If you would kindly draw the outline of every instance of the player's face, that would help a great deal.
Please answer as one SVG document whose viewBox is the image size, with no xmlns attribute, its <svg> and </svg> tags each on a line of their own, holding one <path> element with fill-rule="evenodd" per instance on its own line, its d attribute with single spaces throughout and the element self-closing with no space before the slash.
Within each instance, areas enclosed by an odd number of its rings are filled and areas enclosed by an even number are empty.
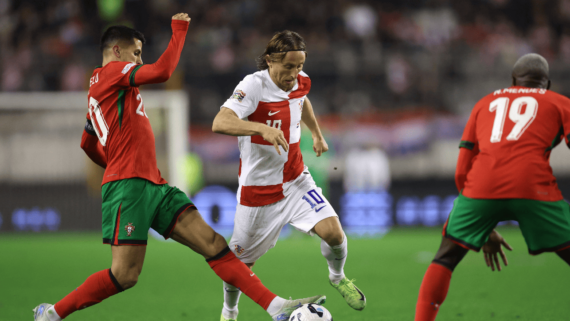
<svg viewBox="0 0 570 321">
<path fill-rule="evenodd" d="M 134 39 L 134 43 L 132 43 L 127 46 L 122 47 L 121 50 L 121 61 L 137 63 L 138 64 L 142 64 L 142 44 L 141 40 L 137 39 Z"/>
<path fill-rule="evenodd" d="M 305 52 L 301 51 L 291 51 L 286 53 L 286 54 L 282 61 L 277 61 L 273 62 L 268 60 L 269 72 L 272 79 L 279 88 L 285 91 L 288 91 L 292 89 L 296 83 L 297 76 L 302 69 L 306 58 Z"/>
</svg>

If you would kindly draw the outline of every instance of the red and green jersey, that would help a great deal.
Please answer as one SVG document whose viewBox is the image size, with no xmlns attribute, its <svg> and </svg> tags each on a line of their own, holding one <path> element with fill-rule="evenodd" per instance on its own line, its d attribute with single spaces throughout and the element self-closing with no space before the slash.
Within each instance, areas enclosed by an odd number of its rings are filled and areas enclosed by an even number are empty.
<svg viewBox="0 0 570 321">
<path fill-rule="evenodd" d="M 157 167 L 154 136 L 138 86 L 144 84 L 164 82 L 170 77 L 179 60 L 189 22 L 173 20 L 172 25 L 173 34 L 170 44 L 164 53 L 156 63 L 148 65 L 142 65 L 126 62 L 109 62 L 103 67 L 95 69 L 91 78 L 88 96 L 88 125 L 83 135 L 82 146 L 90 158 L 102 166 L 106 168 L 102 184 L 113 181 L 136 177 L 145 179 L 156 184 L 167 184 Z M 99 142 L 95 142 L 94 133 Z"/>
<path fill-rule="evenodd" d="M 516 86 L 495 91 L 482 99 L 475 105 L 464 131 L 461 143 L 462 153 L 471 152 L 473 157 L 465 157 L 461 154 L 457 165 L 456 182 L 462 171 L 466 174 L 464 182 L 458 182 L 458 187 L 463 189 L 463 196 L 479 199 L 529 199 L 545 201 L 557 201 L 563 199 L 549 163 L 550 151 L 564 139 L 569 143 L 570 125 L 570 99 L 549 90 Z"/>
</svg>

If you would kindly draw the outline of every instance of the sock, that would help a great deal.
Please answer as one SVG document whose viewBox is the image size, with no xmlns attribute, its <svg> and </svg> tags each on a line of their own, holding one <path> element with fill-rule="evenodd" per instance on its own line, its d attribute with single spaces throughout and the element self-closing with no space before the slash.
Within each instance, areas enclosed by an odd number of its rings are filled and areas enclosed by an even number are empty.
<svg viewBox="0 0 570 321">
<path fill-rule="evenodd" d="M 345 264 L 347 255 L 347 239 L 345 235 L 342 244 L 335 246 L 331 247 L 323 240 L 321 240 L 321 250 L 322 254 L 326 259 L 328 264 L 329 270 L 329 278 L 333 283 L 338 284 L 345 276 L 343 268 Z"/>
<path fill-rule="evenodd" d="M 46 314 L 49 320 L 50 321 L 60 321 L 62 320 L 60 316 L 59 316 L 55 310 L 54 306 L 53 306 L 49 308 Z"/>
<path fill-rule="evenodd" d="M 277 296 L 271 302 L 268 308 L 267 307 L 267 312 L 272 316 L 273 316 L 278 313 L 283 306 L 286 302 L 287 300 Z"/>
<path fill-rule="evenodd" d="M 207 260 L 208 263 L 214 271 L 223 281 L 236 287 L 258 304 L 266 311 L 272 301 L 276 296 L 264 286 L 258 277 L 242 262 L 236 257 L 234 253 L 230 251 L 229 247 L 226 247 L 225 249 L 214 257 Z"/>
<path fill-rule="evenodd" d="M 222 313 L 226 319 L 236 319 L 238 312 L 238 307 L 237 307 L 241 293 L 239 289 L 228 283 L 223 282 L 224 292 L 224 301 Z"/>
<path fill-rule="evenodd" d="M 422 282 L 416 307 L 415 321 L 434 321 L 441 305 L 445 299 L 449 288 L 452 271 L 445 267 L 436 263 L 432 263 L 428 268 Z"/>
<path fill-rule="evenodd" d="M 88 277 L 85 282 L 53 306 L 58 315 L 63 319 L 73 312 L 96 304 L 109 297 L 123 291 L 119 284 L 109 269 L 100 271 Z"/>
</svg>

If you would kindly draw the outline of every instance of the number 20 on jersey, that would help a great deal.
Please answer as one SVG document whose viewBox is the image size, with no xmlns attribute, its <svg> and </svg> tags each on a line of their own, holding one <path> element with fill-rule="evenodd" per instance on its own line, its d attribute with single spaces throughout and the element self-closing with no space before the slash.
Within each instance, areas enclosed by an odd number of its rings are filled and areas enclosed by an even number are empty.
<svg viewBox="0 0 570 321">
<path fill-rule="evenodd" d="M 491 143 L 497 143 L 501 141 L 506 116 L 508 110 L 509 119 L 516 124 L 506 138 L 508 141 L 517 141 L 533 121 L 536 116 L 538 108 L 538 103 L 536 99 L 529 96 L 516 98 L 510 105 L 510 111 L 509 108 L 509 98 L 505 97 L 498 98 L 491 102 L 489 109 L 490 112 L 496 112 L 493 125 L 491 137 L 490 139 Z M 525 113 L 521 113 L 522 109 L 526 105 Z"/>
</svg>

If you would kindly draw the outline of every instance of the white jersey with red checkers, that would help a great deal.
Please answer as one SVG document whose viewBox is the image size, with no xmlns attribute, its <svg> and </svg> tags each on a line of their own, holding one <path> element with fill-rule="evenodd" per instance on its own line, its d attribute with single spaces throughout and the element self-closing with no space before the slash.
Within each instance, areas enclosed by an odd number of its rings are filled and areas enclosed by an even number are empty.
<svg viewBox="0 0 570 321">
<path fill-rule="evenodd" d="M 257 122 L 282 130 L 285 138 L 289 145 L 289 152 L 281 151 L 281 156 L 277 153 L 274 146 L 259 135 L 238 137 L 240 153 L 239 186 L 237 195 L 238 201 L 241 205 L 253 207 L 262 206 L 274 203 L 282 199 L 289 194 L 292 182 L 305 170 L 299 145 L 301 133 L 300 124 L 304 99 L 310 90 L 311 82 L 307 74 L 300 72 L 295 85 L 290 92 L 286 92 L 279 88 L 271 79 L 267 69 L 247 76 L 238 84 L 232 96 L 221 106 L 233 110 L 241 120 Z"/>
</svg>

